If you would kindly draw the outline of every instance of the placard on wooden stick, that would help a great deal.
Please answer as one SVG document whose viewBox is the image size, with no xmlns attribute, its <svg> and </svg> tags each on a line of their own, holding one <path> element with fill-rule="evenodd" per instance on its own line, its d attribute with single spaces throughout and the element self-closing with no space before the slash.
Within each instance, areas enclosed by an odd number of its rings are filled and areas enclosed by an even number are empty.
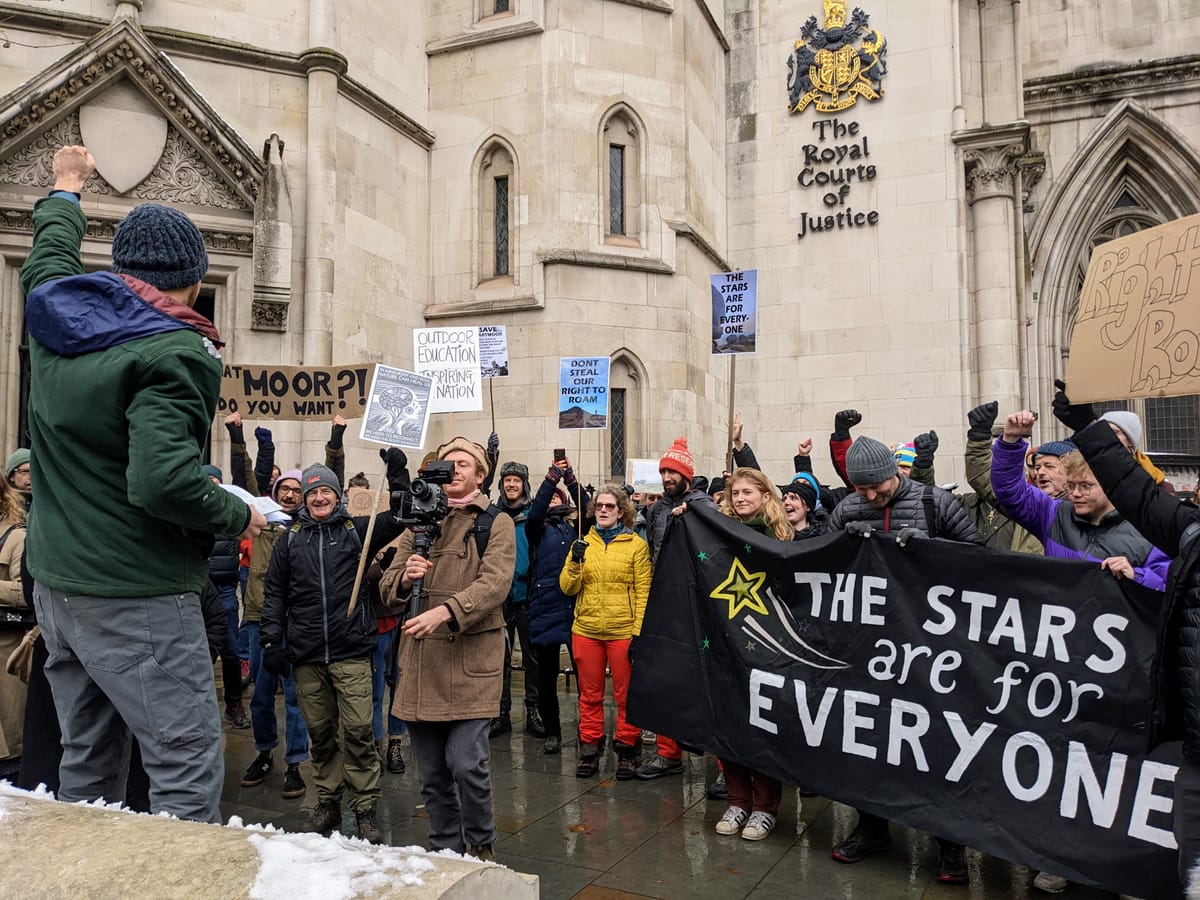
<svg viewBox="0 0 1200 900">
<path fill-rule="evenodd" d="M 1094 249 L 1079 301 L 1066 374 L 1067 392 L 1072 401 L 1085 402 L 1134 398 L 1177 396 L 1200 393 L 1200 270 L 1200 215 L 1193 215 L 1107 242 Z"/>
</svg>

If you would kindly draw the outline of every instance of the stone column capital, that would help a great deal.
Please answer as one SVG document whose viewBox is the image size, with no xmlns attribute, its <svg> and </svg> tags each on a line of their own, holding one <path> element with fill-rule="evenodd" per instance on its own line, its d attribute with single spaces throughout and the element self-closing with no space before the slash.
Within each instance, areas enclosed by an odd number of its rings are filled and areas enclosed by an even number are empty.
<svg viewBox="0 0 1200 900">
<path fill-rule="evenodd" d="M 964 161 L 968 202 L 973 205 L 980 200 L 992 197 L 1013 197 L 1015 178 L 1018 172 L 1017 161 L 1026 153 L 1023 144 L 1013 143 L 999 146 L 970 148 L 964 151 Z"/>
</svg>

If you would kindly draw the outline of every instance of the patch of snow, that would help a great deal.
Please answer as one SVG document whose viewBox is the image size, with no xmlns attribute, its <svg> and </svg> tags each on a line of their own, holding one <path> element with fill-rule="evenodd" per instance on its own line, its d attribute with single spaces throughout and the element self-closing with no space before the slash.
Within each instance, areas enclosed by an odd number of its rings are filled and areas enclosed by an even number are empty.
<svg viewBox="0 0 1200 900">
<path fill-rule="evenodd" d="M 313 834 L 277 834 L 269 838 L 252 833 L 248 838 L 258 851 L 261 865 L 250 895 L 255 900 L 349 900 L 359 894 L 400 884 L 416 887 L 424 885 L 421 875 L 434 871 L 436 867 L 424 853 L 403 853 L 396 848 L 376 846 L 359 840 L 336 836 L 326 838 Z"/>
</svg>

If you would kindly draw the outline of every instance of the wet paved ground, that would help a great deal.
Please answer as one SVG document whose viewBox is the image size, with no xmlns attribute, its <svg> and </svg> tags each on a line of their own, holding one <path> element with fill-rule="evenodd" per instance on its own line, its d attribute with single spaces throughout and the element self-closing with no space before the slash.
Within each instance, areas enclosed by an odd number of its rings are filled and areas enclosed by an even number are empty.
<svg viewBox="0 0 1200 900">
<path fill-rule="evenodd" d="M 799 798 L 795 789 L 785 791 L 777 829 L 760 843 L 716 835 L 713 827 L 726 805 L 706 799 L 705 786 L 717 776 L 714 758 L 685 755 L 684 774 L 652 781 L 617 782 L 611 749 L 604 754 L 599 778 L 577 779 L 575 740 L 566 741 L 561 755 L 544 756 L 541 740 L 522 734 L 523 716 L 513 732 L 491 742 L 498 862 L 541 877 L 541 898 L 595 900 L 648 897 L 726 900 L 791 896 L 825 898 L 1048 898 L 1032 887 L 1033 871 L 968 850 L 970 886 L 940 885 L 933 878 L 937 847 L 930 836 L 893 826 L 894 850 L 848 867 L 830 859 L 829 847 L 848 833 L 854 822 L 853 810 L 823 798 Z M 300 800 L 281 799 L 282 763 L 277 750 L 274 771 L 261 786 L 242 788 L 239 779 L 254 756 L 251 732 L 226 728 L 227 766 L 222 812 L 248 822 L 269 822 L 288 830 L 298 830 L 316 798 L 313 788 Z M 417 776 L 408 753 L 409 771 L 402 775 L 384 774 L 379 823 L 385 839 L 396 845 L 425 845 L 426 829 Z M 560 693 L 564 735 L 574 732 L 576 694 Z M 1076 900 L 1097 900 L 1115 895 L 1074 885 L 1062 896 Z M 520 674 L 514 672 L 513 697 L 521 697 Z M 344 831 L 352 834 L 353 816 L 348 813 Z M 311 783 L 308 764 L 300 770 Z"/>
</svg>

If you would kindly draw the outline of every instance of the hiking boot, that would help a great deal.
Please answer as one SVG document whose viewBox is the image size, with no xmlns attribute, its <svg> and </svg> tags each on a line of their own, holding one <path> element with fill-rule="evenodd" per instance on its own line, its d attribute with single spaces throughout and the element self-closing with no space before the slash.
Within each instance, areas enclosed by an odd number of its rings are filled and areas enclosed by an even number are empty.
<svg viewBox="0 0 1200 900">
<path fill-rule="evenodd" d="M 290 764 L 286 767 L 284 778 L 282 793 L 282 797 L 286 799 L 295 799 L 303 796 L 306 792 L 306 784 L 299 771 L 298 764 Z"/>
<path fill-rule="evenodd" d="M 599 768 L 599 761 L 600 747 L 594 744 L 588 745 L 581 744 L 579 761 L 576 772 L 577 778 L 588 778 L 596 775 Z"/>
<path fill-rule="evenodd" d="M 268 750 L 260 752 L 248 767 L 240 782 L 243 787 L 257 786 L 262 783 L 273 768 L 272 753 Z"/>
<path fill-rule="evenodd" d="M 403 757 L 402 748 L 402 741 L 398 738 L 390 738 L 387 745 L 386 758 L 386 767 L 388 772 L 394 774 L 403 774 L 406 770 L 406 765 Z"/>
<path fill-rule="evenodd" d="M 641 737 L 642 744 L 656 744 L 657 740 L 657 735 L 651 731 L 643 729 Z"/>
<path fill-rule="evenodd" d="M 683 769 L 682 760 L 671 760 L 657 754 L 652 760 L 636 768 L 635 774 L 637 778 L 644 780 L 653 780 L 665 776 L 682 774 Z"/>
<path fill-rule="evenodd" d="M 511 719 L 509 713 L 505 713 L 491 720 L 488 733 L 489 739 L 493 739 L 501 735 L 512 731 Z"/>
<path fill-rule="evenodd" d="M 940 849 L 936 880 L 941 883 L 958 884 L 963 884 L 969 881 L 962 845 L 946 841 L 939 841 Z"/>
<path fill-rule="evenodd" d="M 472 845 L 468 847 L 466 855 L 473 857 L 481 862 L 495 862 L 495 855 L 493 843 L 484 845 Z"/>
<path fill-rule="evenodd" d="M 228 705 L 226 709 L 226 719 L 233 728 L 241 730 L 250 728 L 250 722 L 245 707 L 241 702 L 233 705 Z"/>
<path fill-rule="evenodd" d="M 312 809 L 308 818 L 303 827 L 303 831 L 311 833 L 317 833 L 327 836 L 340 827 L 342 820 L 341 807 L 339 801 L 321 801 Z"/>
<path fill-rule="evenodd" d="M 776 826 L 776 817 L 766 812 L 757 811 L 751 813 L 749 818 L 741 833 L 743 839 L 754 841 L 762 840 L 769 836 Z"/>
<path fill-rule="evenodd" d="M 878 834 L 858 825 L 848 837 L 832 848 L 831 857 L 835 860 L 842 863 L 851 864 L 859 862 L 870 855 L 888 850 L 892 845 L 890 834 L 886 829 Z"/>
<path fill-rule="evenodd" d="M 251 683 L 251 672 L 249 660 L 240 660 L 240 670 L 242 689 L 245 690 Z"/>
<path fill-rule="evenodd" d="M 356 836 L 360 839 L 373 844 L 382 844 L 382 836 L 378 828 L 375 806 L 368 809 L 355 811 L 356 829 Z"/>
<path fill-rule="evenodd" d="M 1066 890 L 1070 883 L 1065 877 L 1054 875 L 1047 872 L 1038 872 L 1033 881 L 1033 886 L 1039 890 L 1048 893 L 1061 893 Z"/>
<path fill-rule="evenodd" d="M 706 788 L 706 794 L 708 799 L 724 801 L 727 797 L 727 790 L 724 771 L 718 773 L 716 780 Z"/>
<path fill-rule="evenodd" d="M 544 738 L 548 735 L 546 728 L 542 721 L 540 714 L 535 707 L 528 707 L 526 711 L 525 733 L 533 735 L 539 738 Z"/>
<path fill-rule="evenodd" d="M 547 755 L 555 755 L 561 752 L 562 741 L 561 736 L 555 735 L 549 735 L 545 740 L 543 747 L 543 753 Z"/>
<path fill-rule="evenodd" d="M 618 763 L 615 778 L 620 781 L 631 780 L 635 778 L 639 762 L 637 747 L 618 743 L 614 745 L 616 750 Z"/>
<path fill-rule="evenodd" d="M 747 812 L 739 807 L 730 806 L 715 825 L 715 829 L 718 834 L 727 836 L 737 834 L 745 823 L 748 816 Z"/>
</svg>

